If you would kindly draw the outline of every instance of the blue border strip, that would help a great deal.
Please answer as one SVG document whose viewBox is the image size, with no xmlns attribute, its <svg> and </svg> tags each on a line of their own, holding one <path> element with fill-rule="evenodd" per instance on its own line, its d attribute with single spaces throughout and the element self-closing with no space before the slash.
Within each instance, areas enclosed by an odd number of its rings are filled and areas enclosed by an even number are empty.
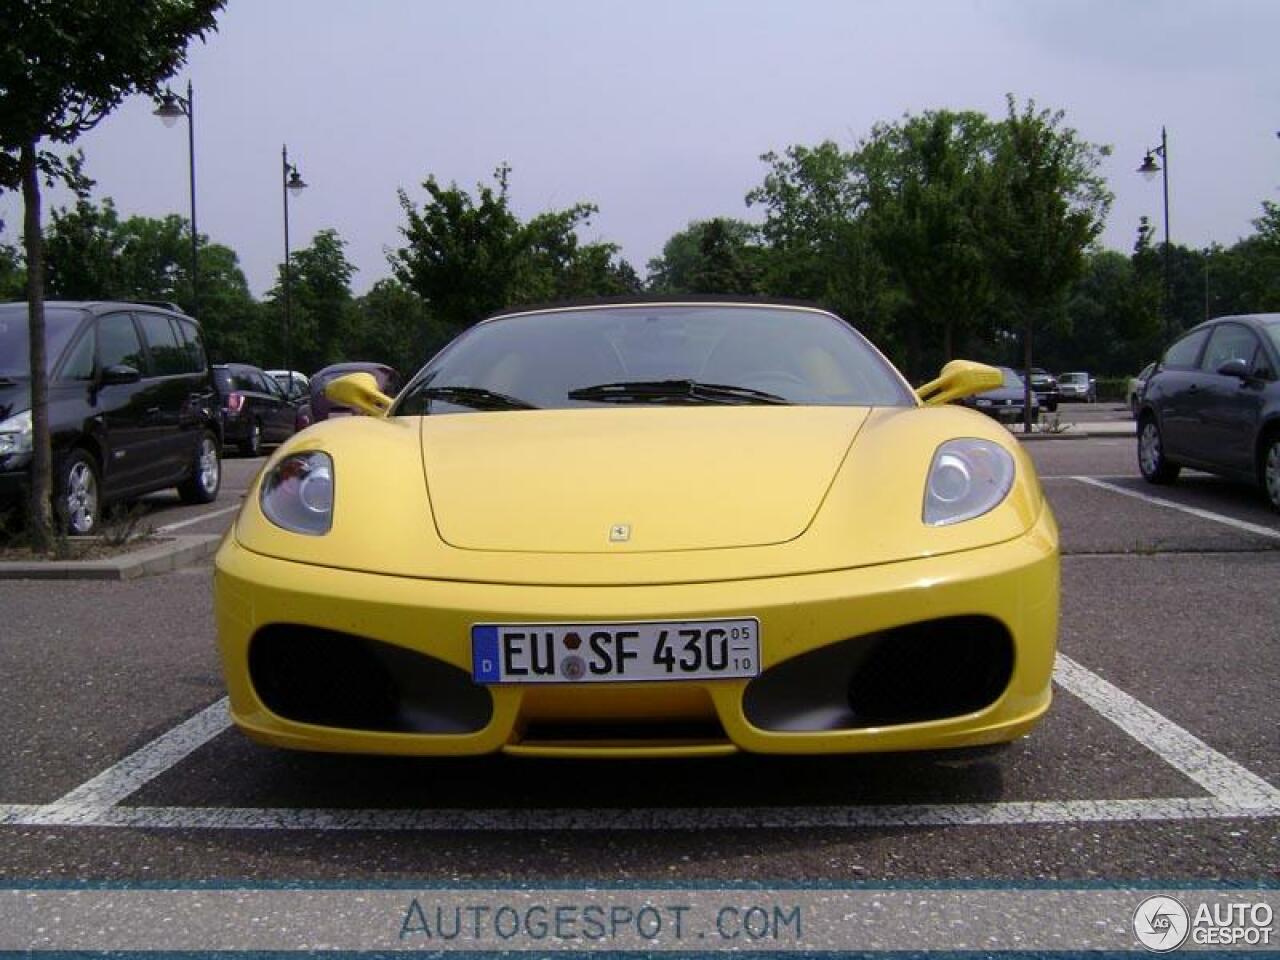
<svg viewBox="0 0 1280 960">
<path fill-rule="evenodd" d="M 569 957 L 588 956 L 602 960 L 701 960 L 719 954 L 715 951 L 465 951 L 418 952 L 414 951 L 231 951 L 220 952 L 146 951 L 0 951 L 0 960 L 154 960 L 161 957 L 179 960 L 294 960 L 304 957 L 320 957 L 330 960 L 357 958 L 361 960 L 403 960 L 407 958 L 440 958 L 444 960 L 490 960 L 495 957 L 510 960 L 535 960 L 542 957 Z M 941 951 L 916 951 L 854 952 L 828 951 L 722 951 L 725 955 L 752 960 L 884 960 L 1033 960 L 1046 957 L 1062 960 L 1105 960 L 1156 956 L 1149 951 Z M 1241 952 L 1195 951 L 1192 957 L 1228 960 L 1239 960 Z M 1257 952 L 1243 955 L 1267 956 Z"/>
<path fill-rule="evenodd" d="M 927 879 L 892 881 L 692 880 L 685 882 L 668 878 L 657 880 L 603 881 L 566 878 L 523 882 L 471 880 L 326 880 L 322 879 L 274 880 L 124 880 L 104 879 L 86 880 L 7 878 L 0 876 L 0 890 L 208 890 L 319 891 L 374 890 L 417 892 L 444 890 L 496 892 L 651 890 L 804 891 L 989 890 L 995 892 L 1018 890 L 1082 891 L 1177 890 L 1267 891 L 1280 890 L 1280 878 L 1237 879 L 1205 878 L 1106 880 Z"/>
</svg>

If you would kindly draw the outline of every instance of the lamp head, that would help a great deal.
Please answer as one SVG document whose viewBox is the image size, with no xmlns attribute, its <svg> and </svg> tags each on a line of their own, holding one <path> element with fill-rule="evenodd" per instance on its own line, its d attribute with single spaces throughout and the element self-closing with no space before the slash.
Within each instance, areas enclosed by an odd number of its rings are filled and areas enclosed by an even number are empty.
<svg viewBox="0 0 1280 960">
<path fill-rule="evenodd" d="M 166 127 L 171 127 L 181 118 L 186 116 L 186 112 L 179 103 L 177 98 L 167 87 L 165 93 L 160 97 L 157 108 L 153 111 L 154 115 L 160 117 Z"/>
<path fill-rule="evenodd" d="M 1139 168 L 1136 171 L 1143 175 L 1146 180 L 1152 181 L 1162 168 L 1156 162 L 1152 153 L 1148 152 Z"/>
</svg>

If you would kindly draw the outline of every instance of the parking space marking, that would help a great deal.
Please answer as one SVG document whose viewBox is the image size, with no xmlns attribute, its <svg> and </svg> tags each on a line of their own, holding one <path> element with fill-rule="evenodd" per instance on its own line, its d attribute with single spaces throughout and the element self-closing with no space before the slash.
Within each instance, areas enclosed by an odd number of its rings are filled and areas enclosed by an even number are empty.
<svg viewBox="0 0 1280 960">
<path fill-rule="evenodd" d="M 427 831 L 557 831 L 671 829 L 688 830 L 760 828 L 776 829 L 1067 824 L 1095 822 L 1162 821 L 1280 817 L 1280 791 L 1171 721 L 1061 653 L 1054 674 L 1058 684 L 1211 794 L 1203 797 L 1052 801 L 1000 801 L 979 803 L 727 808 L 518 809 L 374 809 L 121 806 L 123 800 L 231 726 L 224 697 L 54 802 L 46 805 L 0 805 L 0 825 L 108 827 L 156 829 L 253 829 Z"/>
<path fill-rule="evenodd" d="M 0 804 L 0 826 L 10 824 L 19 824 L 40 809 L 39 805 L 31 804 Z"/>
<path fill-rule="evenodd" d="M 1055 670 L 1055 679 L 1060 685 L 1187 777 L 1198 783 L 1220 800 L 1238 807 L 1280 808 L 1280 790 L 1214 749 L 1192 734 L 1099 676 L 1064 655 L 1059 653 Z"/>
<path fill-rule="evenodd" d="M 39 822 L 51 824 L 89 823 L 186 757 L 230 726 L 227 698 L 224 697 L 53 802 L 41 808 L 34 816 Z"/>
<path fill-rule="evenodd" d="M 181 521 L 176 522 L 159 527 L 154 531 L 159 534 L 169 533 L 190 526 L 239 510 L 241 504 L 237 504 Z"/>
<path fill-rule="evenodd" d="M 362 831 L 503 831 L 507 832 L 755 829 L 833 829 L 909 827 L 1043 825 L 1107 822 L 1249 819 L 1280 816 L 1280 805 L 1244 808 L 1214 797 L 1091 801 L 1016 801 L 980 803 L 778 807 L 563 809 L 365 809 L 287 808 L 114 807 L 70 826 L 158 829 Z"/>
<path fill-rule="evenodd" d="M 1076 475 L 1071 478 L 1077 481 L 1155 505 L 1179 511 L 1200 518 L 1223 524 L 1242 531 L 1269 538 L 1280 539 L 1280 530 L 1273 528 L 1240 520 L 1229 516 L 1186 505 L 1126 488 L 1094 477 Z"/>
</svg>

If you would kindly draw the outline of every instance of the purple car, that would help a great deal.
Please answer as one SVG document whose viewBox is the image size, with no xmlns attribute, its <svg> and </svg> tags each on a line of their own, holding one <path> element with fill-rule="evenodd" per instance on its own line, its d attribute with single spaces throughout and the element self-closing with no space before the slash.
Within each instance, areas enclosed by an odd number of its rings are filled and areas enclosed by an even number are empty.
<svg viewBox="0 0 1280 960">
<path fill-rule="evenodd" d="M 331 382 L 343 376 L 358 372 L 367 372 L 375 377 L 382 392 L 393 397 L 398 393 L 402 384 L 400 376 L 394 369 L 384 364 L 358 361 L 335 364 L 324 368 L 313 375 L 310 380 L 311 408 L 313 421 L 318 422 L 335 415 L 348 415 L 354 412 L 348 408 L 335 404 L 324 395 L 324 389 Z"/>
</svg>

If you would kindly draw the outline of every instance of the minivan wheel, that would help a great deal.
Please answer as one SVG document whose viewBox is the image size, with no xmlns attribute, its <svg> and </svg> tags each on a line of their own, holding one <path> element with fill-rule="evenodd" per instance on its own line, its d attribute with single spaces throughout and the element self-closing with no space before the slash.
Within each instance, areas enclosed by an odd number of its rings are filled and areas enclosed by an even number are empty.
<svg viewBox="0 0 1280 960">
<path fill-rule="evenodd" d="M 244 442 L 240 444 L 240 449 L 243 454 L 250 457 L 256 457 L 261 454 L 262 436 L 262 428 L 259 421 L 254 420 L 251 425 L 248 437 Z"/>
<path fill-rule="evenodd" d="M 213 434 L 206 430 L 202 435 L 192 466 L 192 475 L 177 487 L 180 497 L 184 503 L 209 503 L 216 499 L 220 487 L 221 475 L 221 467 L 217 441 Z"/>
<path fill-rule="evenodd" d="M 1172 463 L 1165 457 L 1160 429 L 1154 417 L 1149 416 L 1140 423 L 1138 441 L 1138 456 L 1140 471 L 1147 481 L 1154 484 L 1165 484 L 1172 483 L 1180 473 L 1180 466 Z"/>
<path fill-rule="evenodd" d="M 1263 484 L 1269 501 L 1273 509 L 1280 511 L 1280 434 L 1273 434 L 1265 443 L 1262 460 L 1262 474 Z"/>
<path fill-rule="evenodd" d="M 63 463 L 55 496 L 55 504 L 58 518 L 68 534 L 80 536 L 95 533 L 100 520 L 100 485 L 97 465 L 91 455 L 81 449 L 74 449 Z"/>
</svg>

